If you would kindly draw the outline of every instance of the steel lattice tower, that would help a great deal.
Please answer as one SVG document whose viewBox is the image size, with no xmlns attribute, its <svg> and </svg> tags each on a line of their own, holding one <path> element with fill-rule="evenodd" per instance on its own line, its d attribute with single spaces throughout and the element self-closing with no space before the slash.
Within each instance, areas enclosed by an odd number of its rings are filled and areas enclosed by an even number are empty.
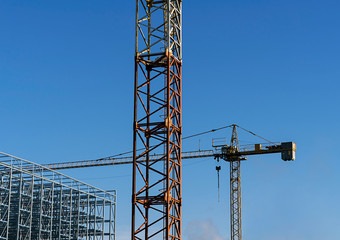
<svg viewBox="0 0 340 240">
<path fill-rule="evenodd" d="M 231 240 L 242 240 L 242 235 L 241 212 L 241 174 L 240 157 L 236 154 L 239 150 L 239 144 L 236 125 L 234 125 L 232 135 L 229 151 L 235 155 L 226 159 L 230 162 L 230 214 L 231 220 L 230 218 L 231 228 Z"/>
<path fill-rule="evenodd" d="M 181 49 L 182 35 L 181 27 L 182 19 L 181 13 L 182 9 L 182 0 L 136 0 L 136 33 L 135 66 L 134 110 L 133 177 L 132 202 L 132 240 L 143 239 L 181 239 L 181 135 L 182 129 L 181 108 L 182 104 L 181 91 L 182 86 L 181 79 L 182 53 Z M 160 154 L 157 160 L 149 161 L 154 154 Z"/>
</svg>

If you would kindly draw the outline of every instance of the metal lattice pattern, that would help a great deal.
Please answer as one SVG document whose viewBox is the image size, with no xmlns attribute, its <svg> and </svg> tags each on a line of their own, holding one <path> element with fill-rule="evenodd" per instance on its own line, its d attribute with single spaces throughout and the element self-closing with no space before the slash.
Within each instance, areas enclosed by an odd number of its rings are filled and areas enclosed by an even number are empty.
<svg viewBox="0 0 340 240">
<path fill-rule="evenodd" d="M 231 220 L 231 234 L 232 240 L 242 240 L 241 221 L 241 177 L 240 162 L 241 161 L 237 160 L 235 161 L 231 161 L 230 164 L 230 200 L 231 204 L 230 206 Z"/>
<path fill-rule="evenodd" d="M 128 156 L 130 157 L 123 157 L 119 158 L 115 157 L 108 157 L 95 160 L 78 161 L 70 162 L 55 163 L 43 165 L 50 169 L 61 169 L 82 168 L 86 167 L 105 166 L 112 165 L 129 164 L 133 163 L 133 157 Z M 201 151 L 183 152 L 182 153 L 182 159 L 204 158 L 209 157 L 213 157 L 218 154 L 212 150 L 199 150 Z M 149 156 L 149 160 L 151 161 L 158 160 L 160 156 L 157 154 Z M 145 162 L 145 157 L 141 157 L 140 160 Z"/>
<path fill-rule="evenodd" d="M 47 240 L 58 239 L 84 239 L 101 240 L 106 239 L 115 240 L 116 191 L 106 192 L 78 181 L 34 163 L 4 153 L 0 153 L 0 239 L 22 240 L 39 239 Z"/>
<path fill-rule="evenodd" d="M 133 180 L 132 239 L 181 239 L 181 128 L 182 124 L 181 115 L 181 67 L 182 63 L 181 56 L 181 1 L 171 0 L 164 1 L 142 0 L 137 0 L 136 33 L 135 98 L 134 131 Z M 155 154 L 159 157 L 151 159 Z M 136 151 L 141 148 L 141 152 Z"/>
<path fill-rule="evenodd" d="M 231 228 L 231 240 L 242 240 L 242 235 L 241 212 L 241 175 L 240 156 L 228 157 L 229 162 L 230 160 L 230 206 Z M 230 146 L 230 151 L 234 153 L 238 152 L 239 148 L 239 143 L 237 133 L 237 129 L 234 125 L 233 129 L 231 141 Z"/>
</svg>

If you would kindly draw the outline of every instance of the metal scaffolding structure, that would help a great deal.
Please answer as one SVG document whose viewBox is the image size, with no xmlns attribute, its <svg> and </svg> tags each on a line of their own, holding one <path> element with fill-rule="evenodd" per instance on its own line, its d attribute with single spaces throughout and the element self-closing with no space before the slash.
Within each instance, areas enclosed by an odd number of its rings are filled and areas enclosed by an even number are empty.
<svg viewBox="0 0 340 240">
<path fill-rule="evenodd" d="M 0 239 L 22 240 L 41 239 L 72 239 L 115 240 L 116 196 L 116 191 L 104 191 L 79 181 L 35 163 L 0 152 Z"/>
</svg>

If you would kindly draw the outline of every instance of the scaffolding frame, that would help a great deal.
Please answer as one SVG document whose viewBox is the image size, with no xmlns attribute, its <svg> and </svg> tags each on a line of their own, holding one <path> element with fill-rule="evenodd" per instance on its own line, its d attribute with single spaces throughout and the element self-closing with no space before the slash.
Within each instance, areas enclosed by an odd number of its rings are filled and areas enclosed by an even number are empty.
<svg viewBox="0 0 340 240">
<path fill-rule="evenodd" d="M 62 174 L 35 163 L 4 153 L 0 152 L 0 239 L 25 240 L 37 239 L 48 240 L 64 239 L 115 240 L 116 199 L 117 195 L 115 190 L 111 191 L 104 191 Z"/>
</svg>

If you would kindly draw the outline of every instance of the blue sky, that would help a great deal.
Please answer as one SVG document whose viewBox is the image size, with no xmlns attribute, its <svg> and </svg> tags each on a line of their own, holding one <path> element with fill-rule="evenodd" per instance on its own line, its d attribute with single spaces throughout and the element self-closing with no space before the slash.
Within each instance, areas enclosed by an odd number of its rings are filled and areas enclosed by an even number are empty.
<svg viewBox="0 0 340 240">
<path fill-rule="evenodd" d="M 339 225 L 340 208 L 338 147 L 340 131 L 339 124 L 340 34 L 339 1 L 269 0 L 217 1 L 183 0 L 183 134 L 187 135 L 234 123 L 238 124 L 273 141 L 296 141 L 298 149 L 296 162 L 282 162 L 279 155 L 250 157 L 242 166 L 243 239 L 260 240 L 330 240 L 340 235 Z M 0 103 L 0 151 L 40 163 L 93 159 L 132 150 L 134 23 L 135 1 L 50 0 L 10 1 L 1 0 L 0 5 L 0 82 L 1 86 Z M 222 164 L 221 181 L 221 202 L 217 202 L 217 179 L 214 159 L 183 161 L 183 240 L 204 240 L 213 235 L 215 240 L 229 240 L 229 181 L 227 164 Z M 129 239 L 130 225 L 131 165 L 70 170 L 63 173 L 104 189 L 118 189 L 118 199 L 117 240 Z M 223 131 L 217 134 L 200 137 L 202 149 L 211 149 L 211 139 L 215 137 L 230 137 L 230 131 Z M 184 143 L 184 151 L 197 150 L 199 138 Z M 241 133 L 241 145 L 261 141 Z"/>
</svg>

